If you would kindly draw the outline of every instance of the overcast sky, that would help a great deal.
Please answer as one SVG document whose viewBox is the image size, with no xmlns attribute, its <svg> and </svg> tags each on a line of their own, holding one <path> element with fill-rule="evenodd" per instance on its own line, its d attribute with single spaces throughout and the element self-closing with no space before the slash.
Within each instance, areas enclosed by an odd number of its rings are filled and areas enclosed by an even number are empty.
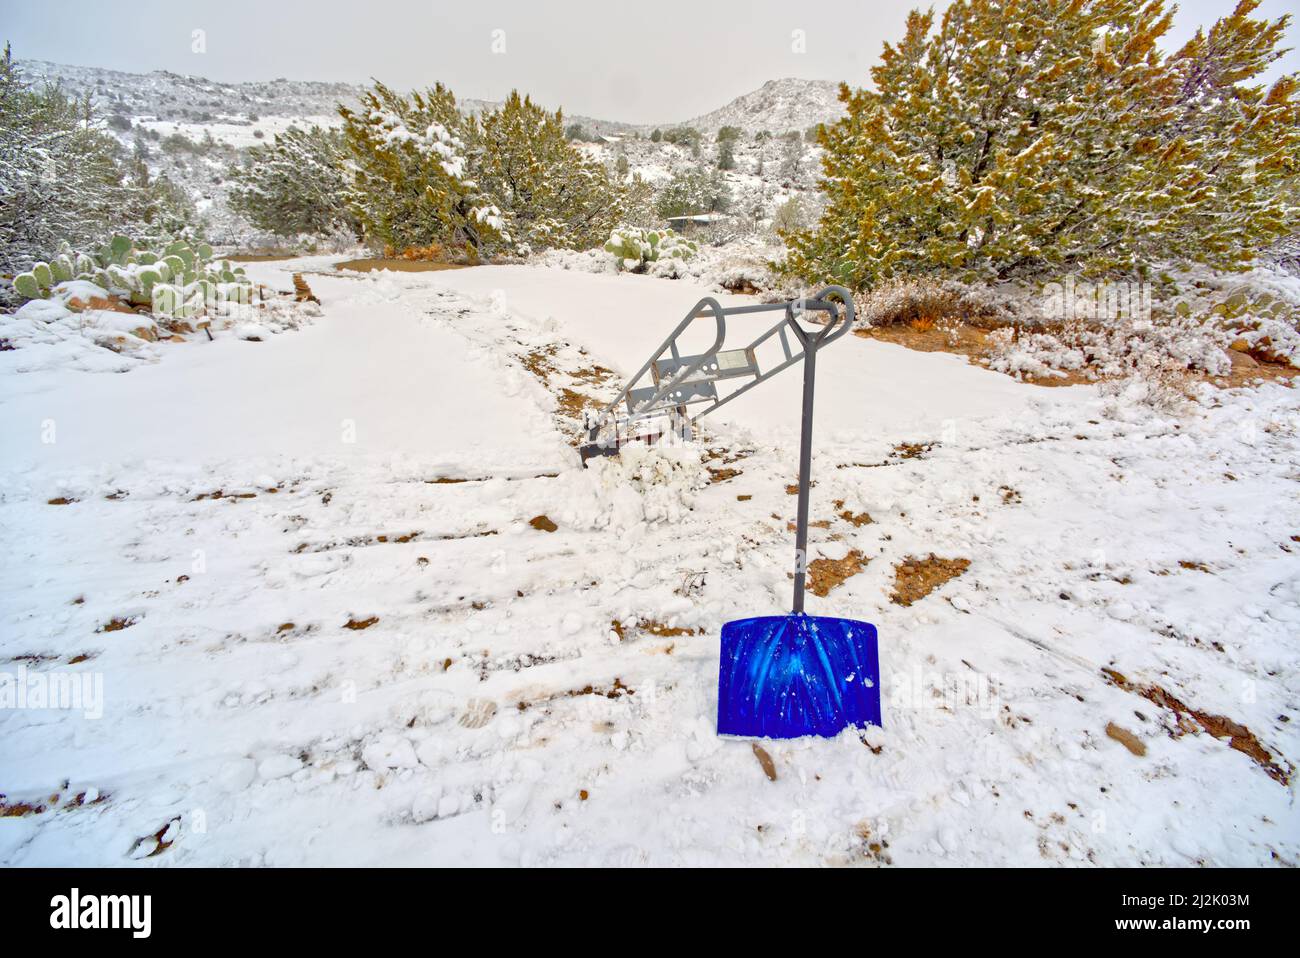
<svg viewBox="0 0 1300 958">
<path fill-rule="evenodd" d="M 709 111 L 771 79 L 792 76 L 863 84 L 884 40 L 898 38 L 907 10 L 920 4 L 906 0 L 659 0 L 644 3 L 613 0 L 310 0 L 227 0 L 196 5 L 167 0 L 25 2 L 0 0 L 0 40 L 11 40 L 16 56 L 139 72 L 161 69 L 230 81 L 279 78 L 364 82 L 374 77 L 402 89 L 443 81 L 460 96 L 497 100 L 516 87 L 550 107 L 563 106 L 568 113 L 641 123 L 680 121 Z M 1183 0 L 1172 45 L 1233 8 L 1235 0 Z M 1258 14 L 1273 17 L 1300 9 L 1300 0 L 1265 0 Z M 1273 73 L 1300 71 L 1300 53 L 1292 52 Z M 205 30 L 206 52 L 193 52 L 192 33 Z M 1300 47 L 1300 28 L 1292 23 L 1287 45 Z M 803 52 L 797 52 L 797 31 L 803 31 Z"/>
</svg>

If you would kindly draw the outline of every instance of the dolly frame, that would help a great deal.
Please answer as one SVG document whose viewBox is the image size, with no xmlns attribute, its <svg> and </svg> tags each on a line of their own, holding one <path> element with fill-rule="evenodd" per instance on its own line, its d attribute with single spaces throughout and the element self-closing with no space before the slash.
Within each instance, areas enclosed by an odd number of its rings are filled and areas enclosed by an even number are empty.
<svg viewBox="0 0 1300 958">
<path fill-rule="evenodd" d="M 852 327 L 855 317 L 851 294 L 842 286 L 827 286 L 813 295 L 785 302 L 723 308 L 712 296 L 701 299 L 607 407 L 586 422 L 586 442 L 578 449 L 584 466 L 591 457 L 617 454 L 621 445 L 637 440 L 653 442 L 665 432 L 620 436 L 619 429 L 667 412 L 672 418 L 671 431 L 685 438 L 700 419 L 803 359 L 804 365 L 793 613 L 803 613 L 804 601 L 816 355 L 819 349 L 842 337 Z M 727 317 L 781 311 L 782 318 L 742 349 L 729 351 L 731 360 L 722 360 Z M 699 355 L 682 357 L 677 340 L 693 322 L 707 312 L 714 318 L 716 333 L 712 347 Z M 765 372 L 760 371 L 754 351 L 774 336 L 779 338 L 785 359 Z M 715 382 L 751 375 L 750 381 L 726 396 L 718 396 Z M 811 312 L 828 313 L 820 331 L 807 332 L 797 320 Z M 654 388 L 636 388 L 649 372 L 653 376 Z M 687 417 L 687 405 L 709 404 L 693 416 Z M 618 411 L 621 404 L 627 407 L 627 416 L 620 420 Z M 613 437 L 601 438 L 601 432 L 612 427 Z M 744 356 L 743 366 L 735 366 L 737 352 Z M 798 351 L 791 348 L 790 335 L 798 342 Z"/>
</svg>

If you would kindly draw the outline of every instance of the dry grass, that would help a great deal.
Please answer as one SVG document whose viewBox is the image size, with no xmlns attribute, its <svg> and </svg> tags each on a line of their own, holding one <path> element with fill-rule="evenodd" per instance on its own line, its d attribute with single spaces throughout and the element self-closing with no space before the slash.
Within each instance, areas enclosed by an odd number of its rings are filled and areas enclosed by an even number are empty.
<svg viewBox="0 0 1300 958">
<path fill-rule="evenodd" d="M 945 327 L 963 326 L 989 329 L 1004 325 L 1009 317 L 1004 308 L 990 300 L 977 297 L 960 283 L 923 277 L 890 279 L 862 297 L 856 305 L 859 321 L 875 328 L 906 327 L 918 334 L 940 331 Z"/>
</svg>

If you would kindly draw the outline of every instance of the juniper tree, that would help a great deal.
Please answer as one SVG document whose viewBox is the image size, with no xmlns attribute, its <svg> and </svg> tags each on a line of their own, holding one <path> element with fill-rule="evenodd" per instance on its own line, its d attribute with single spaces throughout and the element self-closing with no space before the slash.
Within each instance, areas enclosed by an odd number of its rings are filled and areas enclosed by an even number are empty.
<svg viewBox="0 0 1300 958">
<path fill-rule="evenodd" d="M 500 213 L 482 193 L 470 175 L 470 140 L 475 134 L 474 125 L 458 109 L 452 92 L 439 84 L 427 91 L 401 95 L 379 83 L 363 94 L 359 108 L 339 107 L 349 159 L 348 201 L 365 237 L 394 250 L 438 244 L 478 257 L 485 248 L 508 239 Z"/>
<path fill-rule="evenodd" d="M 664 218 L 711 212 L 725 212 L 730 208 L 731 194 L 724 177 L 717 170 L 710 172 L 700 169 L 690 169 L 675 174 L 661 190 L 656 204 L 659 214 Z"/>
<path fill-rule="evenodd" d="M 994 279 L 1067 268 L 1094 273 L 1140 270 L 1156 263 L 1198 261 L 1223 269 L 1243 266 L 1256 250 L 1298 227 L 1293 191 L 1300 141 L 1295 77 L 1284 77 L 1266 89 L 1252 82 L 1283 53 L 1277 48 L 1289 18 L 1266 22 L 1250 17 L 1259 0 L 1242 0 L 1233 12 L 1168 56 L 1157 46 L 1172 24 L 1164 0 L 953 0 L 936 27 L 933 11 L 910 13 L 902 41 L 887 45 L 872 75 L 875 90 L 840 88 L 847 115 L 820 131 L 828 206 L 817 228 L 788 236 L 788 270 L 811 280 L 830 279 L 860 288 L 897 274 L 946 271 Z"/>
<path fill-rule="evenodd" d="M 591 159 L 567 141 L 561 112 L 550 113 L 514 90 L 499 108 L 481 115 L 475 129 L 474 178 L 485 195 L 492 199 L 517 246 L 533 248 L 587 248 L 603 241 L 619 222 L 624 206 L 625 188 L 611 178 L 604 165 Z"/>
<path fill-rule="evenodd" d="M 736 162 L 734 152 L 734 140 L 724 140 L 719 143 L 718 148 L 717 166 L 720 171 L 733 170 L 736 166 Z"/>
<path fill-rule="evenodd" d="M 129 161 L 117 139 L 99 130 L 91 100 L 72 100 L 56 85 L 33 86 L 21 77 L 7 45 L 0 59 L 0 272 L 14 274 L 27 269 L 33 261 L 50 259 L 64 242 L 80 248 L 95 245 L 114 232 L 159 233 L 186 225 L 193 217 L 193 203 L 169 182 L 151 179 L 141 160 Z"/>
<path fill-rule="evenodd" d="M 281 236 L 325 236 L 344 230 L 354 230 L 357 222 L 349 207 L 347 195 L 348 183 L 344 166 L 345 143 L 341 132 L 313 126 L 309 129 L 293 127 L 275 137 L 272 143 L 251 148 L 243 162 L 231 168 L 230 175 L 234 184 L 230 196 L 231 206 L 257 228 Z"/>
</svg>

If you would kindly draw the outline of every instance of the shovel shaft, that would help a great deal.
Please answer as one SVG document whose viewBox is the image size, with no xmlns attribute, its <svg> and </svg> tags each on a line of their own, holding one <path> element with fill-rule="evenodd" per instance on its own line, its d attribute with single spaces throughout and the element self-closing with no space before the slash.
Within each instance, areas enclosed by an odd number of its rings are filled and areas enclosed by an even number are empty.
<svg viewBox="0 0 1300 958">
<path fill-rule="evenodd" d="M 796 562 L 792 611 L 796 614 L 803 613 L 807 562 L 807 541 L 812 443 L 812 427 L 817 345 L 810 339 L 805 348 L 800 453 L 796 531 Z"/>
</svg>

